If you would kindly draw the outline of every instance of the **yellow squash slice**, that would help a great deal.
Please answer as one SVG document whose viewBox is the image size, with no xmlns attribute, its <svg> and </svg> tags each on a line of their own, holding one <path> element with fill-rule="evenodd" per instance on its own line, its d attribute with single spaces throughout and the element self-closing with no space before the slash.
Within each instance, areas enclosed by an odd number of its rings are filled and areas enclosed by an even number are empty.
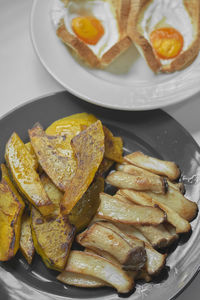
<svg viewBox="0 0 200 300">
<path fill-rule="evenodd" d="M 67 261 L 73 239 L 75 232 L 75 227 L 68 222 L 67 218 L 60 216 L 54 218 L 48 219 L 43 218 L 39 212 L 32 206 L 31 215 L 31 223 L 32 233 L 34 245 L 36 252 L 40 255 L 44 262 L 47 267 L 59 271 L 63 270 Z"/>
<path fill-rule="evenodd" d="M 104 134 L 102 125 L 100 121 L 97 121 L 72 139 L 72 145 L 75 154 L 77 158 L 77 169 L 75 174 L 67 188 L 64 196 L 61 203 L 61 208 L 63 213 L 69 213 L 88 188 L 92 181 L 96 173 L 103 158 L 104 152 Z"/>
<path fill-rule="evenodd" d="M 20 242 L 20 249 L 23 255 L 29 264 L 31 264 L 35 251 L 35 250 L 32 237 L 31 228 L 31 219 L 28 213 L 26 212 L 25 212 L 22 217 L 21 231 Z"/>
<path fill-rule="evenodd" d="M 52 203 L 45 192 L 40 180 L 39 176 L 34 167 L 32 158 L 29 152 L 24 144 L 17 134 L 13 133 L 8 142 L 6 146 L 5 158 L 11 172 L 13 178 L 15 182 L 19 189 L 22 193 L 30 202 L 33 205 L 40 211 L 42 215 L 46 216 L 52 214 L 54 207 Z"/>
<path fill-rule="evenodd" d="M 1 164 L 2 176 L 2 180 L 0 184 L 0 242 L 1 240 L 0 247 L 0 261 L 6 261 L 12 258 L 16 253 L 18 251 L 19 245 L 21 226 L 21 220 L 23 212 L 25 205 L 22 199 L 18 193 L 17 193 L 15 188 L 12 184 L 7 175 L 7 171 L 5 166 Z"/>
</svg>

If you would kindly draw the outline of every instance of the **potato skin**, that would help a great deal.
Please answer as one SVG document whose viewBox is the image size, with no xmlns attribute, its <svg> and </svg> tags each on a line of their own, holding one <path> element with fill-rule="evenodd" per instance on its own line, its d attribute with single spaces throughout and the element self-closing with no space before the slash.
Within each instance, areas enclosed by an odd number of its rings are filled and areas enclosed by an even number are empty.
<svg viewBox="0 0 200 300">
<path fill-rule="evenodd" d="M 2 180 L 0 184 L 0 239 L 1 243 L 0 250 L 0 261 L 5 261 L 9 260 L 14 257 L 19 248 L 19 244 L 21 228 L 21 220 L 23 212 L 25 205 L 21 197 L 16 190 L 9 178 L 5 165 L 1 165 L 2 175 Z"/>
</svg>

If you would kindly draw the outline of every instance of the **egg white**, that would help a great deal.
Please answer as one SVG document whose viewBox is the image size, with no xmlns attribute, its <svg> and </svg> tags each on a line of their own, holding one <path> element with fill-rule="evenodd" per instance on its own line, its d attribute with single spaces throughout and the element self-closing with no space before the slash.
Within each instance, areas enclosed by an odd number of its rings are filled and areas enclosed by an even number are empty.
<svg viewBox="0 0 200 300">
<path fill-rule="evenodd" d="M 55 2 L 51 12 L 51 17 L 54 24 L 57 29 L 60 19 L 64 18 L 65 27 L 71 34 L 75 35 L 71 25 L 73 19 L 80 16 L 86 16 L 91 15 L 98 19 L 102 24 L 104 28 L 104 34 L 101 38 L 96 45 L 92 45 L 86 44 L 93 52 L 97 57 L 101 58 L 105 52 L 106 52 L 115 44 L 119 41 L 119 35 L 118 24 L 111 6 L 109 2 L 102 0 L 73 0 L 69 1 L 68 5 L 66 6 L 59 0 L 55 0 Z"/>
<path fill-rule="evenodd" d="M 144 37 L 150 42 L 150 33 L 158 27 L 160 23 L 170 26 L 174 28 L 182 34 L 184 41 L 182 52 L 188 49 L 194 39 L 194 32 L 190 16 L 184 5 L 183 0 L 153 0 L 147 8 L 144 13 L 143 18 L 140 24 L 141 28 L 142 28 Z M 161 59 L 160 61 L 163 65 L 171 62 L 175 59 Z"/>
</svg>

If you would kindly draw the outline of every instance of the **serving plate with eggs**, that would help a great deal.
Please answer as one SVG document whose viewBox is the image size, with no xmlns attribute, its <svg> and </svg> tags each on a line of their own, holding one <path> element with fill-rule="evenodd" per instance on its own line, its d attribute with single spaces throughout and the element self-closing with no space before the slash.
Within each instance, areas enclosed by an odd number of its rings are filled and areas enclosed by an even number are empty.
<svg viewBox="0 0 200 300">
<path fill-rule="evenodd" d="M 31 17 L 31 35 L 34 47 L 38 56 L 45 67 L 54 78 L 68 91 L 82 99 L 100 106 L 123 110 L 148 110 L 163 107 L 180 102 L 186 99 L 200 91 L 199 81 L 200 69 L 200 2 L 196 0 L 85 0 L 34 0 Z"/>
</svg>

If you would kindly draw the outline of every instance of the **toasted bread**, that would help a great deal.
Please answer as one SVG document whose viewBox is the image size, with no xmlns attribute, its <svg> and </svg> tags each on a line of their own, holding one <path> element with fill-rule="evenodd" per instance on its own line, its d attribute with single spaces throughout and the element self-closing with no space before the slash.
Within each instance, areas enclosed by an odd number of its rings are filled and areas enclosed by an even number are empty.
<svg viewBox="0 0 200 300">
<path fill-rule="evenodd" d="M 110 63 L 129 47 L 132 43 L 131 39 L 127 35 L 127 22 L 129 13 L 130 5 L 130 0 L 105 0 L 105 2 L 108 2 L 111 11 L 116 21 L 117 25 L 118 36 L 108 50 L 108 46 L 98 55 L 94 53 L 92 47 L 77 37 L 76 34 L 68 30 L 64 18 L 61 19 L 56 31 L 57 35 L 61 40 L 65 44 L 70 47 L 73 51 L 71 52 L 74 54 L 84 62 L 91 67 L 96 68 L 103 68 L 107 67 Z M 65 0 L 64 2 L 66 9 L 72 0 Z M 72 2 L 80 2 L 80 0 L 75 0 Z"/>
<path fill-rule="evenodd" d="M 188 14 L 192 25 L 193 34 L 193 38 L 191 42 L 186 49 L 183 48 L 181 52 L 175 57 L 171 59 L 165 61 L 165 63 L 156 55 L 154 50 L 150 42 L 144 35 L 144 31 L 141 24 L 144 16 L 145 12 L 155 0 L 131 0 L 130 10 L 127 29 L 127 33 L 135 44 L 140 53 L 145 59 L 150 68 L 156 73 L 159 72 L 166 72 L 171 73 L 183 69 L 192 63 L 198 54 L 200 49 L 200 4 L 199 0 L 181 0 L 184 8 Z"/>
</svg>

